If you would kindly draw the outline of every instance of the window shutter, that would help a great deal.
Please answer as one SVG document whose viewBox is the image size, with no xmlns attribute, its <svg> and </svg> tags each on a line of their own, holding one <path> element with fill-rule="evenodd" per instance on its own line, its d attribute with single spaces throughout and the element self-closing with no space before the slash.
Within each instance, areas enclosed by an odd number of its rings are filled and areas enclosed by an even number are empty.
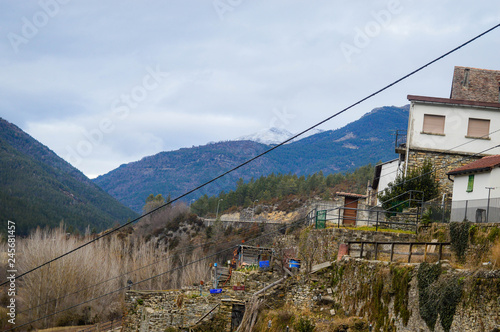
<svg viewBox="0 0 500 332">
<path fill-rule="evenodd" d="M 480 119 L 469 118 L 469 120 L 467 136 L 474 137 L 481 137 L 488 138 L 489 134 L 490 120 Z"/>
<path fill-rule="evenodd" d="M 468 180 L 467 192 L 471 192 L 473 191 L 474 181 L 474 175 L 469 175 Z"/>
<path fill-rule="evenodd" d="M 439 134 L 444 134 L 445 116 L 437 115 L 424 114 L 424 118 L 423 131 L 424 133 Z"/>
</svg>

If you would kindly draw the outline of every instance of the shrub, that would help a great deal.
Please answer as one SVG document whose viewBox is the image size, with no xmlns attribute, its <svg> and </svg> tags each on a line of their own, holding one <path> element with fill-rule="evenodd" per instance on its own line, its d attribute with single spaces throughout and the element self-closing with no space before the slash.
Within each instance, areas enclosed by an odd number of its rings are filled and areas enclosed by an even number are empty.
<svg viewBox="0 0 500 332">
<path fill-rule="evenodd" d="M 499 238 L 500 234 L 500 227 L 493 227 L 489 232 L 487 237 L 490 242 L 494 242 Z"/>
<path fill-rule="evenodd" d="M 309 319 L 301 317 L 295 325 L 295 329 L 300 332 L 310 332 L 314 331 L 315 327 L 315 323 L 314 325 Z"/>
<path fill-rule="evenodd" d="M 419 309 L 420 315 L 430 329 L 433 331 L 438 315 L 436 308 L 437 299 L 432 291 L 430 286 L 438 279 L 441 272 L 440 264 L 430 264 L 425 262 L 420 264 L 417 274 L 419 297 Z"/>
<path fill-rule="evenodd" d="M 404 207 L 412 207 L 416 206 L 416 200 L 424 199 L 429 200 L 438 196 L 439 192 L 439 185 L 436 180 L 436 176 L 432 164 L 429 160 L 425 160 L 422 166 L 409 171 L 405 177 L 400 175 L 395 179 L 394 183 L 390 183 L 387 189 L 378 196 L 385 210 L 398 211 L 402 211 Z M 425 193 L 425 197 L 421 197 L 418 193 L 412 193 L 412 202 L 408 202 L 410 197 L 409 190 L 417 191 Z"/>
<path fill-rule="evenodd" d="M 465 252 L 468 247 L 469 243 L 469 233 L 471 229 L 471 223 L 466 221 L 462 222 L 454 222 L 450 223 L 450 232 L 451 246 L 459 261 L 463 262 L 465 259 Z"/>
</svg>

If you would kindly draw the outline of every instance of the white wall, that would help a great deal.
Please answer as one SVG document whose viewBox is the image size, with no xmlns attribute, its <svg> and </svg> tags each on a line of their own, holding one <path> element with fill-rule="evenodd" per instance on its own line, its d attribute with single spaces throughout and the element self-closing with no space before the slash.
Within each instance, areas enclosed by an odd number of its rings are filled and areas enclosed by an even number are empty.
<svg viewBox="0 0 500 332">
<path fill-rule="evenodd" d="M 451 221 L 461 221 L 465 218 L 470 221 L 477 221 L 477 210 L 483 210 L 483 214 L 486 211 L 489 204 L 488 216 L 489 222 L 500 222 L 500 168 L 494 168 L 491 172 L 475 174 L 473 192 L 467 192 L 468 179 L 468 175 L 464 175 L 456 176 L 453 186 L 453 197 L 451 215 Z M 488 202 L 488 191 L 485 187 L 496 187 L 491 192 L 490 199 Z M 481 219 L 485 220 L 485 214 Z"/>
<path fill-rule="evenodd" d="M 388 162 L 382 165 L 380 177 L 377 190 L 380 192 L 387 188 L 389 183 L 394 181 L 396 179 L 399 161 L 398 159 Z"/>
<path fill-rule="evenodd" d="M 490 198 L 500 198 L 500 168 L 494 168 L 491 172 L 475 174 L 474 179 L 474 186 L 472 192 L 467 192 L 468 178 L 470 177 L 466 175 L 455 176 L 453 186 L 453 200 L 456 201 L 474 200 L 483 199 L 487 199 L 488 195 L 488 191 L 485 187 L 495 187 L 497 189 L 491 190 L 491 194 Z"/>
<path fill-rule="evenodd" d="M 478 153 L 496 145 L 500 140 L 500 110 L 483 108 L 471 106 L 466 106 L 422 103 L 417 101 L 413 101 L 411 106 L 408 127 L 407 147 L 411 149 L 423 149 L 427 150 L 440 151 L 452 149 L 452 152 Z M 469 118 L 490 119 L 490 133 L 499 130 L 499 132 L 490 135 L 491 140 L 466 138 Z M 445 121 L 444 136 L 428 134 L 422 134 L 424 114 L 445 115 Z M 500 148 L 495 148 L 484 153 L 486 154 L 500 154 Z"/>
</svg>

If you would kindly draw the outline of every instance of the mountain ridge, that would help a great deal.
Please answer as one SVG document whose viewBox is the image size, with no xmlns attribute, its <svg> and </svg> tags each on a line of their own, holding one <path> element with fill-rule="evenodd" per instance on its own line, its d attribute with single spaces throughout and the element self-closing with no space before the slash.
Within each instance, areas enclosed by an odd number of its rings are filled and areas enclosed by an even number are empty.
<svg viewBox="0 0 500 332">
<path fill-rule="evenodd" d="M 272 128 L 263 129 L 256 132 L 252 134 L 246 135 L 240 137 L 235 139 L 235 141 L 248 140 L 267 145 L 276 145 L 281 143 L 296 135 L 283 128 L 271 127 Z M 291 141 L 297 141 L 304 138 L 325 131 L 320 129 L 313 129 Z"/>
<path fill-rule="evenodd" d="M 96 185 L 81 172 L 58 156 L 47 147 L 13 124 L 4 119 L 0 118 L 0 202 L 0 219 L 16 221 L 17 234 L 25 235 L 32 229 L 39 226 L 57 227 L 62 220 L 71 229 L 82 231 L 88 226 L 97 230 L 108 228 L 117 222 L 123 222 L 130 218 L 137 217 L 136 213 L 124 206 Z"/>
<path fill-rule="evenodd" d="M 276 173 L 306 175 L 321 171 L 325 174 L 350 171 L 357 167 L 394 158 L 394 138 L 392 134 L 395 130 L 407 128 L 409 104 L 402 107 L 388 106 L 377 108 L 339 129 L 326 131 L 306 137 L 282 146 L 238 169 L 229 175 L 184 198 L 186 203 L 205 194 L 210 195 L 234 189 L 239 178 L 248 181 L 253 178 Z M 139 212 L 149 194 L 159 194 L 177 197 L 193 189 L 269 149 L 270 145 L 249 141 L 227 141 L 159 153 L 128 164 L 124 164 L 109 173 L 96 177 L 93 181 L 124 204 Z"/>
</svg>

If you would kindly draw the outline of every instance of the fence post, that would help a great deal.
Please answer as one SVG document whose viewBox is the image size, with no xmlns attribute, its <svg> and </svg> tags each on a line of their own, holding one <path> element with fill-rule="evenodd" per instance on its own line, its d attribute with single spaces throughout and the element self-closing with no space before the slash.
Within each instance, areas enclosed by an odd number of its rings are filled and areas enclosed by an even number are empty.
<svg viewBox="0 0 500 332">
<path fill-rule="evenodd" d="M 375 249 L 374 260 L 377 260 L 378 254 L 378 242 L 376 242 L 374 243 Z"/>
<path fill-rule="evenodd" d="M 410 263 L 411 259 L 412 251 L 413 243 L 410 243 L 409 248 L 409 249 L 408 263 Z"/>
<path fill-rule="evenodd" d="M 340 221 L 341 207 L 339 207 L 338 210 L 338 228 L 340 228 Z"/>
<path fill-rule="evenodd" d="M 378 229 L 379 217 L 379 211 L 377 211 L 376 222 L 376 230 L 378 233 Z"/>
<path fill-rule="evenodd" d="M 395 245 L 393 241 L 391 244 L 391 254 L 390 259 L 391 263 L 393 261 L 394 249 L 394 245 Z"/>
<path fill-rule="evenodd" d="M 441 261 L 442 255 L 442 242 L 439 247 L 438 261 Z"/>
<path fill-rule="evenodd" d="M 364 246 L 364 242 L 361 242 L 360 257 L 361 258 L 362 258 Z"/>
<path fill-rule="evenodd" d="M 466 202 L 465 205 L 465 211 L 464 220 L 467 220 L 467 214 L 468 204 L 468 200 L 464 201 Z"/>
</svg>

